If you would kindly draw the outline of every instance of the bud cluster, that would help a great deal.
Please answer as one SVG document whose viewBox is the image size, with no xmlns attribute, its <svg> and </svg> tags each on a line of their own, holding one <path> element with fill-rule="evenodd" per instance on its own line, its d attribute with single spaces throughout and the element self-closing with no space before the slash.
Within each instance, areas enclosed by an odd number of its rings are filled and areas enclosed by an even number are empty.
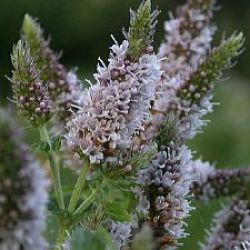
<svg viewBox="0 0 250 250">
<path fill-rule="evenodd" d="M 28 47 L 26 43 L 19 41 L 17 45 L 13 48 L 12 59 L 12 63 L 15 69 L 12 71 L 13 75 L 11 79 L 14 95 L 14 99 L 18 106 L 21 113 L 32 123 L 36 125 L 42 124 L 50 119 L 52 115 L 52 106 L 48 94 L 46 87 L 44 87 L 42 82 L 40 78 L 40 73 L 35 65 L 31 55 Z"/>
<path fill-rule="evenodd" d="M 51 50 L 49 46 L 49 42 L 43 38 L 43 32 L 38 22 L 28 15 L 26 15 L 24 19 L 21 35 L 21 41 L 14 47 L 12 57 L 12 63 L 14 68 L 12 80 L 13 84 L 13 91 L 16 95 L 18 106 L 21 109 L 26 110 L 25 115 L 30 116 L 27 118 L 39 125 L 47 121 L 51 118 L 51 113 L 56 114 L 57 120 L 60 120 L 62 124 L 55 124 L 64 128 L 66 122 L 71 115 L 70 109 L 72 109 L 80 104 L 82 100 L 82 90 L 83 88 L 74 72 L 67 72 L 64 66 L 59 61 L 60 57 Z"/>
</svg>

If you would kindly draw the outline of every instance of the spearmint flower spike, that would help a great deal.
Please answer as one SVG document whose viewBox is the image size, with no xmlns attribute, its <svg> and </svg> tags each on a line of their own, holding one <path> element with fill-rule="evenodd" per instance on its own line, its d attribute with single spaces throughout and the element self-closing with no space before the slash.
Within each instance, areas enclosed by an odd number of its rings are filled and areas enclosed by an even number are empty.
<svg viewBox="0 0 250 250">
<path fill-rule="evenodd" d="M 169 115 L 175 113 L 180 124 L 177 127 L 176 135 L 172 137 L 176 140 L 171 144 L 168 140 L 167 136 L 165 142 L 166 150 L 160 151 L 147 170 L 141 172 L 139 179 L 142 185 L 142 191 L 139 197 L 141 203 L 138 207 L 139 211 L 142 210 L 150 215 L 149 219 L 155 232 L 160 245 L 164 249 L 169 247 L 175 249 L 178 244 L 178 239 L 185 237 L 186 235 L 183 229 L 184 220 L 188 215 L 191 208 L 188 201 L 192 181 L 191 174 L 192 168 L 191 153 L 183 147 L 178 147 L 185 141 L 182 139 L 187 139 L 189 134 L 194 135 L 193 125 L 201 125 L 194 119 L 194 115 L 200 114 L 199 119 L 204 113 L 204 109 L 211 107 L 203 100 L 199 100 L 196 106 L 191 110 L 187 107 L 183 108 L 183 113 L 177 111 L 185 105 L 191 105 L 193 102 L 186 102 L 185 97 L 186 96 L 191 99 L 193 94 L 195 100 L 204 96 L 200 95 L 195 95 L 196 87 L 186 87 L 185 96 L 179 97 L 176 106 L 169 105 L 176 108 L 177 113 L 170 108 L 164 121 L 168 120 Z M 189 79 L 190 83 L 197 82 L 197 89 L 200 88 L 206 93 L 211 93 L 209 88 L 204 89 L 205 86 L 213 86 L 214 81 L 219 79 L 223 70 L 230 67 L 233 58 L 238 56 L 242 47 L 243 39 L 242 34 L 234 35 L 227 40 L 222 42 L 221 46 L 212 51 L 209 57 L 203 61 L 193 73 Z M 186 127 L 184 122 L 187 118 L 191 118 L 191 126 Z M 177 90 L 177 98 L 184 85 L 183 83 Z M 155 187 L 159 189 L 158 193 L 155 191 Z M 171 97 L 175 100 L 175 93 Z M 183 158 L 183 162 L 177 159 Z M 205 70 L 209 73 L 204 74 Z M 178 212 L 172 212 L 176 209 Z M 173 163 L 173 167 L 169 166 Z M 187 111 L 191 113 L 184 113 Z M 158 197 L 153 196 L 158 195 Z"/>
<path fill-rule="evenodd" d="M 43 67 L 45 62 L 44 63 L 45 58 L 41 57 L 40 56 L 41 50 L 43 45 L 41 44 L 45 43 L 45 42 L 43 38 L 43 31 L 37 20 L 37 19 L 32 18 L 29 14 L 25 14 L 21 30 L 21 38 L 28 43 L 32 52 L 32 55 L 34 55 L 36 59 L 36 62 L 39 67 Z M 43 78 L 49 78 L 48 76 L 46 77 L 43 74 Z M 35 51 L 37 53 L 35 56 Z"/>
<path fill-rule="evenodd" d="M 142 188 L 141 195 L 139 192 L 139 199 L 141 203 L 138 207 L 139 211 L 143 210 L 142 214 L 148 211 L 149 218 L 160 246 L 163 249 L 170 247 L 176 248 L 178 244 L 178 239 L 185 237 L 186 235 L 183 228 L 184 224 L 184 220 L 189 214 L 190 206 L 188 202 L 192 179 L 191 178 L 191 153 L 183 145 L 183 139 L 187 139 L 182 129 L 185 128 L 188 133 L 192 132 L 191 127 L 184 127 L 184 119 L 189 115 L 178 113 L 177 107 L 177 115 L 180 129 L 174 132 L 178 133 L 173 137 L 175 141 L 171 143 L 166 140 L 166 151 L 162 150 L 152 162 L 148 169 L 141 173 L 139 180 L 141 180 Z M 219 48 L 215 49 L 207 59 L 194 71 L 194 75 L 198 73 L 198 77 L 190 78 L 197 82 L 197 86 L 204 86 L 204 84 L 211 84 L 221 76 L 221 72 L 231 65 L 232 58 L 237 56 L 242 46 L 242 34 L 234 35 L 222 44 Z M 198 105 L 190 113 L 200 112 L 204 114 L 203 110 Z M 185 98 L 181 95 L 180 102 L 180 106 L 185 104 Z M 195 92 L 195 88 L 188 88 L 191 93 Z M 208 74 L 200 73 L 201 68 L 203 71 L 207 70 Z M 184 85 L 177 90 L 177 95 L 183 87 Z M 184 112 L 189 109 L 183 109 Z M 199 97 L 196 94 L 195 98 Z M 156 192 L 157 188 L 160 191 Z M 207 79 L 203 78 L 207 76 Z"/>
<path fill-rule="evenodd" d="M 14 121 L 9 118 L 12 115 L 4 110 L 0 110 L 0 191 L 0 249 L 9 250 L 17 250 L 21 249 L 30 250 L 48 250 L 48 245 L 42 235 L 45 228 L 46 210 L 48 199 L 47 191 L 48 187 L 48 181 L 43 170 L 40 168 L 40 164 L 34 160 L 26 145 L 22 141 L 20 132 L 16 127 L 16 123 L 14 126 Z"/>
<path fill-rule="evenodd" d="M 223 250 L 234 249 L 242 249 L 246 250 L 250 249 L 249 238 L 250 240 L 250 207 L 249 200 L 242 199 L 239 197 L 234 197 L 230 204 L 217 213 L 215 215 L 213 222 L 213 227 L 211 231 L 208 236 L 207 240 L 205 244 L 201 244 L 201 248 L 199 249 L 206 250 L 214 250 L 219 249 Z"/>
<path fill-rule="evenodd" d="M 67 71 L 65 67 L 59 62 L 60 55 L 56 54 L 49 46 L 49 41 L 44 38 L 43 30 L 37 20 L 26 14 L 23 23 L 21 31 L 21 39 L 27 43 L 30 48 L 31 54 L 33 59 L 40 71 L 42 82 L 47 86 L 49 95 L 51 100 L 52 100 L 57 111 L 59 120 L 66 122 L 72 113 L 68 110 L 73 109 L 81 103 L 83 98 L 82 94 L 83 88 L 81 84 L 74 71 Z"/>
<path fill-rule="evenodd" d="M 160 63 L 157 57 L 153 54 L 153 50 L 143 50 L 149 45 L 149 41 L 145 46 L 145 41 L 151 40 L 152 20 L 156 17 L 150 13 L 151 9 L 149 1 L 145 1 L 140 7 L 138 12 L 133 14 L 130 30 L 127 37 L 128 40 L 124 40 L 121 45 L 113 38 L 114 44 L 111 48 L 109 63 L 107 67 L 101 59 L 97 68 L 98 72 L 94 76 L 97 83 L 91 86 L 86 93 L 86 98 L 84 103 L 75 116 L 67 125 L 68 131 L 67 139 L 69 147 L 75 150 L 80 150 L 85 155 L 90 156 L 90 163 L 113 162 L 115 166 L 123 164 L 122 158 L 124 153 L 128 153 L 134 135 L 141 131 L 146 120 L 150 119 L 150 115 L 149 110 L 151 106 L 151 102 L 155 96 L 155 87 L 161 76 Z M 137 51 L 133 56 L 133 60 L 131 60 L 131 51 Z M 145 27 L 138 31 L 139 24 Z M 140 48 L 138 51 L 138 44 Z"/>
<path fill-rule="evenodd" d="M 192 208 L 189 201 L 190 197 L 191 175 L 191 157 L 192 159 L 191 151 L 185 146 L 178 145 L 178 143 L 171 142 L 166 145 L 164 150 L 162 150 L 156 154 L 155 159 L 152 160 L 148 168 L 139 172 L 139 184 L 141 184 L 141 191 L 138 192 L 139 200 L 139 204 L 137 208 L 138 213 L 143 216 L 139 217 L 140 224 L 145 222 L 150 225 L 154 233 L 154 238 L 156 243 L 160 249 L 176 249 L 180 244 L 178 240 L 187 236 L 184 228 L 186 224 L 184 220 L 189 216 L 189 213 Z"/>
<path fill-rule="evenodd" d="M 39 126 L 47 122 L 53 115 L 51 102 L 49 98 L 47 89 L 43 85 L 42 81 L 40 77 L 40 72 L 35 65 L 32 57 L 30 53 L 30 50 L 26 43 L 19 41 L 16 46 L 13 47 L 13 51 L 11 56 L 12 64 L 14 68 L 12 72 L 12 77 L 10 80 L 12 83 L 12 87 L 14 95 L 14 100 L 22 115 L 25 116 L 30 123 L 35 126 Z"/>
<path fill-rule="evenodd" d="M 244 40 L 243 33 L 235 33 L 226 40 L 222 41 L 220 46 L 212 50 L 209 56 L 201 62 L 197 70 L 193 71 L 190 75 L 178 90 L 176 94 L 177 100 L 172 102 L 171 108 L 175 109 L 178 116 L 179 116 L 181 124 L 180 129 L 181 137 L 185 139 L 190 139 L 194 137 L 196 133 L 200 131 L 201 127 L 207 123 L 201 119 L 205 115 L 213 110 L 213 103 L 212 103 L 214 83 L 220 80 L 224 71 L 232 66 L 233 60 L 239 56 L 242 51 Z"/>
<path fill-rule="evenodd" d="M 187 81 L 182 87 L 179 91 L 178 96 L 184 95 L 180 97 L 187 97 L 183 94 L 185 87 L 190 87 L 190 83 L 192 83 L 198 87 L 202 88 L 203 86 L 208 84 L 212 84 L 216 81 L 220 80 L 220 78 L 223 72 L 224 71 L 229 68 L 233 65 L 232 61 L 241 54 L 244 42 L 244 38 L 242 33 L 236 33 L 232 35 L 227 39 L 222 41 L 220 46 L 212 50 L 210 54 L 206 60 L 205 58 L 201 64 L 200 64 L 198 69 L 192 73 L 190 77 Z M 192 98 L 198 102 L 200 98 Z M 191 95 L 190 90 L 187 90 L 190 95 Z M 201 97 L 203 92 L 201 88 Z M 194 96 L 190 96 L 188 98 L 192 97 Z"/>
<path fill-rule="evenodd" d="M 210 48 L 213 36 L 216 30 L 215 26 L 211 24 L 216 1 L 214 0 L 187 0 L 185 4 L 181 6 L 177 9 L 176 17 L 170 17 L 170 20 L 165 23 L 166 40 L 160 46 L 159 54 L 160 58 L 167 58 L 162 61 L 162 68 L 164 72 L 164 78 L 173 77 L 179 74 L 181 78 L 185 78 L 190 72 L 192 70 L 198 67 L 200 59 L 206 56 Z"/>
<path fill-rule="evenodd" d="M 238 194 L 243 194 L 249 191 L 250 174 L 250 167 L 235 168 L 231 169 L 230 168 L 222 169 L 217 169 L 212 165 L 207 162 L 202 162 L 201 160 L 197 160 L 192 162 L 192 177 L 193 181 L 191 186 L 191 190 L 197 200 L 207 201 L 218 198 L 232 196 Z"/>
<path fill-rule="evenodd" d="M 158 82 L 156 90 L 156 97 L 153 103 L 151 111 L 152 118 L 150 122 L 145 125 L 145 131 L 140 133 L 140 135 L 135 141 L 135 149 L 149 143 L 157 137 L 162 128 L 167 128 L 165 123 L 166 117 L 172 104 L 172 100 L 176 98 L 176 92 L 189 75 L 198 68 L 200 61 L 206 57 L 210 49 L 213 35 L 216 29 L 214 25 L 211 24 L 215 2 L 214 0 L 203 1 L 197 1 L 187 0 L 184 5 L 177 8 L 176 17 L 170 15 L 170 20 L 165 23 L 165 30 L 166 36 L 165 41 L 161 44 L 158 56 L 161 58 L 162 79 Z"/>
</svg>

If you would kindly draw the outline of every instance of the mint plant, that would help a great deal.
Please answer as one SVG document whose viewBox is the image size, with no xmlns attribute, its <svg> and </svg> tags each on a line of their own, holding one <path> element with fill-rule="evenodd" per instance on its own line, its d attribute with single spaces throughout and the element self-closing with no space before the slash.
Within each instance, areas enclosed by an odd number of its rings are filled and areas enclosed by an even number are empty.
<svg viewBox="0 0 250 250">
<path fill-rule="evenodd" d="M 205 202 L 222 197 L 232 197 L 231 203 L 215 216 L 211 230 L 206 241 L 200 244 L 201 249 L 208 250 L 250 249 L 250 199 L 249 194 L 250 168 L 220 169 L 211 164 L 194 158 L 186 143 L 201 132 L 207 122 L 203 117 L 214 110 L 213 95 L 215 85 L 221 80 L 225 71 L 231 68 L 243 49 L 244 38 L 241 33 L 234 33 L 227 38 L 223 38 L 219 45 L 212 47 L 213 38 L 216 28 L 212 21 L 216 4 L 215 0 L 187 0 L 165 23 L 165 38 L 157 51 L 152 44 L 160 11 L 152 9 L 151 0 L 143 0 L 137 11 L 130 10 L 130 27 L 123 30 L 124 39 L 121 43 L 112 36 L 113 44 L 107 61 L 99 59 L 96 72 L 88 83 L 88 87 L 84 87 L 75 70 L 67 69 L 60 61 L 60 55 L 52 50 L 37 19 L 27 14 L 24 18 L 20 39 L 14 47 L 11 56 L 13 67 L 12 75 L 9 79 L 13 90 L 13 103 L 30 128 L 40 135 L 35 147 L 27 148 L 19 134 L 18 127 L 4 110 L 0 112 L 0 137 L 3 142 L 0 147 L 0 249 L 5 250 L 102 250 L 135 250 L 178 249 L 183 238 L 188 237 L 186 219 L 194 208 L 193 199 Z M 57 238 L 50 243 L 44 235 L 46 223 L 52 217 L 58 220 Z M 61 175 L 66 171 L 70 177 L 66 185 Z M 35 157 L 45 159 L 46 169 Z M 48 232 L 52 223 L 47 223 Z M 48 178 L 44 172 L 48 167 Z"/>
</svg>

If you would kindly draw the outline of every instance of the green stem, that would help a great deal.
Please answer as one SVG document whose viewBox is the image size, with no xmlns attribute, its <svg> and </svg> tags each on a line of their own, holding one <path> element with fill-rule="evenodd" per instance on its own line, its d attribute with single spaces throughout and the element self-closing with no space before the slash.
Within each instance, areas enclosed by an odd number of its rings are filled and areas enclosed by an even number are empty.
<svg viewBox="0 0 250 250">
<path fill-rule="evenodd" d="M 78 215 L 85 211 L 84 210 L 88 208 L 96 197 L 96 196 L 100 191 L 101 189 L 102 191 L 103 187 L 104 185 L 105 187 L 106 179 L 102 179 L 101 183 L 99 183 L 98 187 L 96 189 L 92 190 L 92 191 L 88 197 L 81 203 L 79 207 L 75 210 L 73 214 L 76 215 Z"/>
<path fill-rule="evenodd" d="M 64 249 L 62 248 L 62 244 L 63 244 L 68 236 L 68 234 L 67 227 L 63 224 L 61 224 L 58 234 L 56 244 L 54 250 L 60 250 Z"/>
<path fill-rule="evenodd" d="M 97 189 L 95 190 L 93 190 L 91 194 L 87 197 L 75 211 L 74 214 L 75 215 L 81 214 L 91 203 L 95 197 L 98 191 Z"/>
<path fill-rule="evenodd" d="M 49 155 L 49 159 L 52 173 L 54 181 L 54 185 L 56 196 L 57 194 L 57 199 L 59 207 L 59 208 L 63 209 L 65 208 L 63 194 L 62 189 L 61 178 L 60 171 L 60 167 L 59 167 L 55 158 L 54 154 L 50 152 Z"/>
<path fill-rule="evenodd" d="M 69 212 L 73 212 L 75 209 L 80 198 L 82 190 L 84 186 L 86 179 L 87 174 L 89 169 L 89 164 L 87 160 L 84 160 L 84 163 L 79 176 L 76 184 L 72 193 L 68 209 Z"/>
<path fill-rule="evenodd" d="M 63 196 L 61 180 L 60 169 L 59 162 L 56 156 L 56 154 L 54 150 L 53 152 L 52 145 L 50 138 L 49 133 L 45 124 L 39 129 L 40 133 L 41 139 L 46 141 L 48 144 L 50 149 L 49 150 L 48 154 L 51 170 L 52 174 L 55 193 L 57 200 L 59 208 L 63 209 L 65 208 Z"/>
</svg>

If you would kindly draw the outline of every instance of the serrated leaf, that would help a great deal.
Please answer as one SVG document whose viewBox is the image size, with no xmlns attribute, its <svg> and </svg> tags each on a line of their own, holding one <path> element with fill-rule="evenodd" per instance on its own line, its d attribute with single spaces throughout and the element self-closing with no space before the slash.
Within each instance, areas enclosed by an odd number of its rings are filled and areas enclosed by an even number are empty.
<svg viewBox="0 0 250 250">
<path fill-rule="evenodd" d="M 104 204 L 107 215 L 108 215 L 111 219 L 122 222 L 131 221 L 131 216 L 127 210 L 122 206 L 122 203 L 114 203 L 108 202 Z"/>
</svg>

